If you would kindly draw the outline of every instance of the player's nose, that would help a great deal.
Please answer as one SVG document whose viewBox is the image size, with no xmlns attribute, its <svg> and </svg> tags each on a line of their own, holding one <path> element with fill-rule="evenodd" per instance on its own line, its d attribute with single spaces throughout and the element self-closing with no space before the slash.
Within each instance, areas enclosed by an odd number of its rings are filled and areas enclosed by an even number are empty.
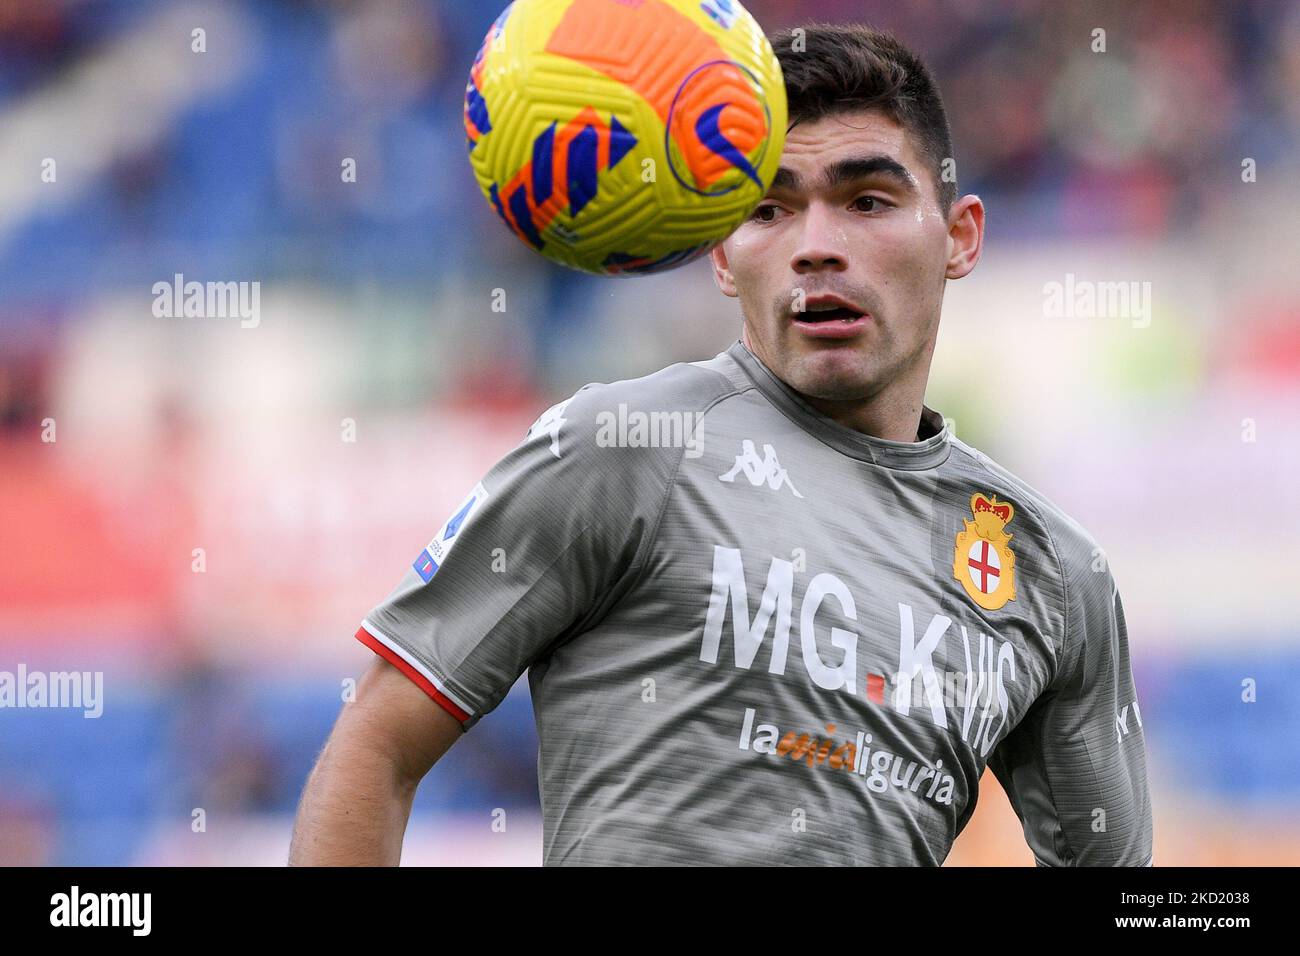
<svg viewBox="0 0 1300 956">
<path fill-rule="evenodd" d="M 826 204 L 814 201 L 808 204 L 802 214 L 796 247 L 791 258 L 791 266 L 794 271 L 801 274 L 826 269 L 847 269 L 848 247 L 848 236 L 844 224 L 838 220 L 833 209 Z"/>
</svg>

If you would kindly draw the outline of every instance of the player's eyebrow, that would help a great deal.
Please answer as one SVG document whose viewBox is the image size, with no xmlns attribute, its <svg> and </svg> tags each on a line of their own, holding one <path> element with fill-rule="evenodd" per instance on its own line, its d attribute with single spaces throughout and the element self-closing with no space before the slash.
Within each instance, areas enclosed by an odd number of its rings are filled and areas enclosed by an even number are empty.
<svg viewBox="0 0 1300 956">
<path fill-rule="evenodd" d="M 909 191 L 920 191 L 915 179 L 908 169 L 892 157 L 881 154 L 845 158 L 837 161 L 824 169 L 821 179 L 824 188 L 829 191 L 871 176 L 884 175 L 896 180 Z M 769 189 L 774 190 L 797 192 L 802 188 L 802 178 L 792 169 L 782 166 L 777 169 Z"/>
</svg>

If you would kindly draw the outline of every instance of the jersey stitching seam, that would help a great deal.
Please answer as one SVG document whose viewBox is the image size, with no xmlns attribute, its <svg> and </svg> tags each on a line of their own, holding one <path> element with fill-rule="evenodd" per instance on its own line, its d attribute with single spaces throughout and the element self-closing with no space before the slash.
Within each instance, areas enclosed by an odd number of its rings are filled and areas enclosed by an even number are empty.
<svg viewBox="0 0 1300 956">
<path fill-rule="evenodd" d="M 1034 721 L 1034 736 L 1036 743 L 1033 752 L 1033 761 L 1039 770 L 1041 780 L 1047 791 L 1049 804 L 1052 809 L 1052 817 L 1060 836 L 1061 843 L 1065 850 L 1065 857 L 1068 866 L 1076 858 L 1067 836 L 1053 788 L 1043 757 L 1046 745 L 1046 722 L 1040 714 Z"/>
<path fill-rule="evenodd" d="M 686 448 L 684 444 L 675 465 L 665 485 L 665 490 L 656 515 L 653 527 L 648 535 L 643 554 L 638 555 L 634 566 L 629 576 L 629 592 L 639 583 L 650 553 L 657 542 L 662 522 L 672 491 L 679 476 L 681 466 L 684 461 Z M 717 372 L 733 390 L 716 397 L 703 408 L 697 428 L 703 428 L 704 419 L 718 403 L 730 398 L 745 394 L 749 390 L 758 387 L 752 384 L 745 388 L 738 388 L 728 379 Z"/>
<path fill-rule="evenodd" d="M 1027 492 L 1021 499 L 1035 515 L 1042 526 L 1047 537 L 1062 586 L 1062 598 L 1063 632 L 1056 668 L 1048 687 L 1054 686 L 1062 668 L 1067 649 L 1067 639 L 1069 631 L 1069 583 L 1060 557 L 1060 553 L 1050 526 Z M 956 446 L 983 471 L 993 479 L 1005 480 L 968 451 Z"/>
<path fill-rule="evenodd" d="M 1030 496 L 1026 495 L 1021 499 L 1037 517 L 1047 537 L 1062 585 L 1063 607 L 1063 630 L 1060 655 L 1052 679 L 1045 690 L 1054 688 L 1064 668 L 1069 627 L 1068 580 L 1065 574 L 1059 551 L 1050 527 Z M 1054 812 L 1055 822 L 1060 832 L 1062 844 L 1071 860 L 1076 858 L 1065 831 L 1052 785 L 1042 759 L 1045 743 L 1044 721 L 1036 719 L 1034 731 L 1037 742 L 1033 760 L 1039 767 L 1044 785 L 1047 789 L 1049 800 Z M 1002 479 L 978 458 L 966 452 L 967 456 L 991 478 Z"/>
<path fill-rule="evenodd" d="M 384 636 L 396 643 L 427 667 L 432 674 L 442 683 L 450 686 L 453 682 L 446 670 L 432 661 L 429 656 L 416 646 L 403 635 L 398 634 L 393 627 L 384 627 Z M 471 699 L 472 695 L 463 694 L 461 685 L 456 686 L 451 689 L 474 709 L 469 715 L 470 721 L 480 717 L 482 708 L 480 704 Z"/>
<path fill-rule="evenodd" d="M 514 685 L 515 680 L 499 692 L 490 692 L 482 695 L 465 692 L 470 689 L 457 678 L 453 677 L 451 671 L 434 663 L 429 655 L 390 627 L 386 629 L 387 635 L 427 666 L 443 683 L 448 685 L 473 708 L 469 724 L 477 723 L 488 712 L 499 706 Z M 502 612 L 492 626 L 494 628 L 534 591 L 539 584 L 548 577 L 559 562 L 588 535 L 593 525 L 588 521 L 573 537 L 546 565 L 532 585 Z M 559 633 L 535 653 L 528 657 L 520 674 L 528 672 L 534 662 L 573 635 L 577 626 L 585 621 L 585 616 L 573 626 Z"/>
<path fill-rule="evenodd" d="M 533 660 L 566 642 L 573 637 L 592 629 L 612 611 L 624 597 L 638 585 L 642 568 L 657 537 L 659 525 L 667 503 L 668 496 L 686 450 L 685 444 L 671 473 L 662 502 L 644 543 L 639 545 L 628 570 L 621 578 L 622 583 L 616 583 L 604 599 L 600 600 L 592 610 L 575 621 L 572 626 L 556 636 Z M 588 522 L 561 553 L 560 557 L 591 531 L 593 524 Z M 725 375 L 712 369 L 703 369 L 721 378 L 730 387 L 736 387 Z M 581 392 L 595 385 L 609 387 L 603 383 L 589 383 L 577 391 Z M 675 363 L 679 365 L 694 365 L 694 363 Z"/>
<path fill-rule="evenodd" d="M 531 585 L 499 616 L 493 628 L 512 612 L 547 579 L 555 568 L 589 533 L 593 525 L 587 522 L 546 566 Z M 590 628 L 578 627 L 587 619 L 583 616 L 572 626 L 558 633 L 535 652 L 527 657 L 519 676 L 529 672 L 535 662 L 577 634 Z M 518 679 L 518 675 L 502 690 L 484 695 L 476 708 L 475 719 L 479 719 L 501 704 Z M 468 657 L 461 659 L 461 666 L 465 664 Z"/>
<path fill-rule="evenodd" d="M 758 384 L 750 380 L 750 386 L 735 393 L 740 394 L 750 390 L 757 390 L 764 401 L 805 434 L 817 441 L 841 457 L 890 472 L 921 472 L 935 470 L 941 467 L 949 459 L 954 444 L 950 439 L 942 444 L 949 450 L 946 455 L 934 462 L 923 465 L 885 464 L 877 460 L 875 449 L 863 448 L 869 457 L 860 457 L 848 453 L 835 445 L 824 435 L 812 429 L 787 408 L 767 395 Z"/>
</svg>

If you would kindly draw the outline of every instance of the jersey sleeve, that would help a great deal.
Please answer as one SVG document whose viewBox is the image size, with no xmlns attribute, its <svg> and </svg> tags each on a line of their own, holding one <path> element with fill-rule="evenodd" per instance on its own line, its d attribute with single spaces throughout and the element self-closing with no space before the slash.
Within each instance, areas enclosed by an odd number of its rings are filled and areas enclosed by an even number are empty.
<svg viewBox="0 0 1300 956">
<path fill-rule="evenodd" d="M 1086 569 L 1068 579 L 1064 647 L 1055 679 L 991 756 L 989 764 L 1008 795 L 1038 866 L 1149 866 L 1152 861 L 1152 823 L 1143 728 L 1130 665 L 1126 623 L 1120 595 L 1109 571 Z"/>
<path fill-rule="evenodd" d="M 600 423 L 610 402 L 612 386 L 589 385 L 540 416 L 520 445 L 503 457 L 453 511 L 386 599 L 367 613 L 355 637 L 401 670 L 467 729 L 495 707 L 529 665 L 569 636 L 594 624 L 617 599 L 639 569 L 652 540 L 675 460 L 667 449 L 625 448 L 601 439 Z"/>
</svg>

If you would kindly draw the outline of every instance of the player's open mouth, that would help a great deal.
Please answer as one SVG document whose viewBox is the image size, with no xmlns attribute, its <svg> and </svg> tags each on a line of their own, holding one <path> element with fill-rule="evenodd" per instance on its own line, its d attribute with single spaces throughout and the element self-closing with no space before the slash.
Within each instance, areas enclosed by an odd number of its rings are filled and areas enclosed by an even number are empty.
<svg viewBox="0 0 1300 956">
<path fill-rule="evenodd" d="M 805 336 L 822 339 L 840 339 L 855 336 L 871 322 L 871 316 L 846 305 L 830 303 L 821 303 L 814 307 L 810 304 L 807 310 L 793 314 L 793 325 Z"/>
<path fill-rule="evenodd" d="M 862 313 L 846 307 L 837 307 L 827 310 L 807 311 L 801 314 L 797 321 L 808 323 L 817 323 L 837 321 L 850 322 L 862 317 Z"/>
</svg>

